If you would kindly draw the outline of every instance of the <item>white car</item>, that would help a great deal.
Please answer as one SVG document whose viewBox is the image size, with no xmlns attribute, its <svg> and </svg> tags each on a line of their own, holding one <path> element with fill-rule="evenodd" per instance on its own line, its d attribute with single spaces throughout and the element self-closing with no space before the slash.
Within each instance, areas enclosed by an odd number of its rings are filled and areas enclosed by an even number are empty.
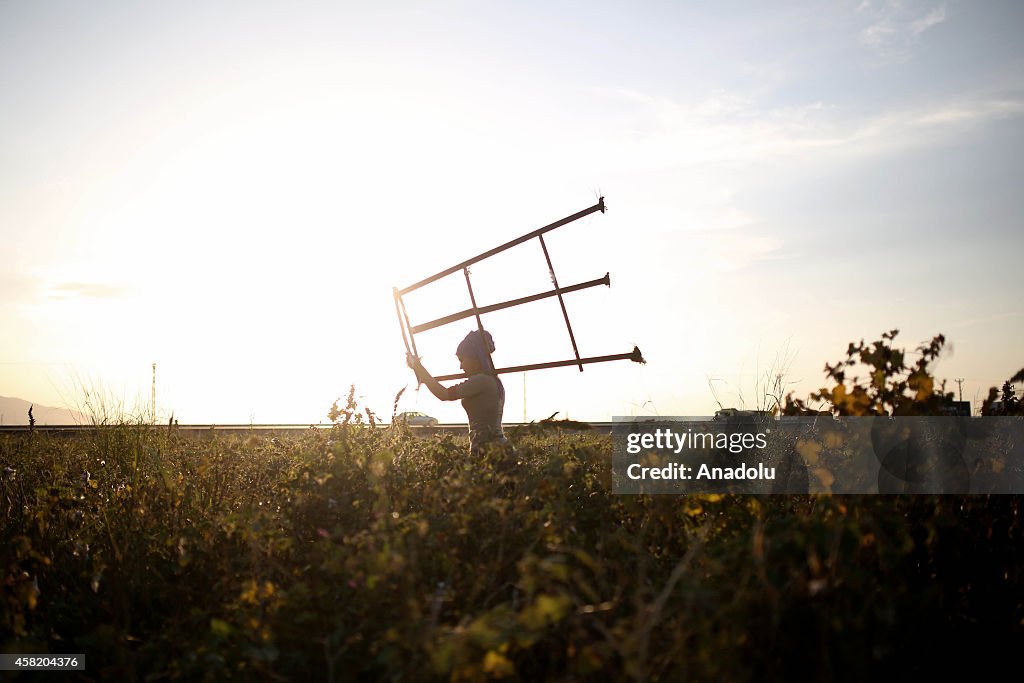
<svg viewBox="0 0 1024 683">
<path fill-rule="evenodd" d="M 400 422 L 404 422 L 411 426 L 425 426 L 432 427 L 438 425 L 438 420 L 421 412 L 412 411 L 410 412 L 404 412 L 396 415 L 395 420 Z"/>
</svg>

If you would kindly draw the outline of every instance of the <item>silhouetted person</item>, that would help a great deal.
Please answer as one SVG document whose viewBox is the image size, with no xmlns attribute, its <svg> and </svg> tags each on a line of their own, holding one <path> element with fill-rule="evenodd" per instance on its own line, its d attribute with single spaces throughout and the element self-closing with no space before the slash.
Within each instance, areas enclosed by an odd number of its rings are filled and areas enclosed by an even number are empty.
<svg viewBox="0 0 1024 683">
<path fill-rule="evenodd" d="M 492 336 L 485 331 L 474 330 L 468 334 L 458 346 L 456 352 L 462 370 L 468 375 L 468 379 L 452 387 L 444 387 L 423 367 L 418 358 L 408 355 L 407 362 L 416 374 L 418 380 L 427 386 L 431 393 L 440 400 L 449 401 L 460 400 L 468 418 L 471 454 L 478 455 L 487 447 L 497 446 L 506 449 L 511 449 L 502 429 L 502 420 L 505 395 L 504 387 L 494 371 L 489 355 L 495 348 Z"/>
</svg>

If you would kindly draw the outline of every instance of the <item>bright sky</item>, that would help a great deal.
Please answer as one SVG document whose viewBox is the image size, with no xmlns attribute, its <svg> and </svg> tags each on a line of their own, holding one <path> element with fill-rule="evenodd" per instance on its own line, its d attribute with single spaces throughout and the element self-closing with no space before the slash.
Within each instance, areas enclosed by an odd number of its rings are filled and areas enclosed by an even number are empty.
<svg viewBox="0 0 1024 683">
<path fill-rule="evenodd" d="M 799 2 L 615 3 L 77 2 L 0 2 L 0 320 L 0 393 L 50 405 L 82 407 L 86 395 L 129 410 L 148 405 L 152 363 L 157 362 L 158 413 L 186 423 L 317 422 L 351 383 L 372 409 L 389 416 L 394 393 L 409 383 L 398 410 L 421 410 L 447 421 L 465 421 L 460 405 L 438 403 L 407 370 L 390 291 L 595 203 L 603 193 L 610 209 L 551 233 L 548 244 L 562 285 L 612 274 L 612 286 L 566 296 L 583 356 L 628 352 L 637 343 L 650 363 L 642 367 L 626 362 L 530 373 L 526 380 L 526 416 L 607 420 L 615 414 L 703 415 L 722 405 L 756 407 L 758 379 L 778 370 L 801 397 L 823 383 L 822 365 L 840 358 L 849 342 L 898 327 L 908 347 L 944 332 L 955 350 L 938 367 L 942 378 L 964 378 L 964 399 L 974 399 L 1021 368 L 1024 139 L 1024 5 L 1018 2 Z M 496 338 L 498 366 L 566 359 L 573 354 L 554 299 L 484 319 Z M 473 269 L 480 304 L 550 289 L 539 245 L 532 243 Z M 463 282 L 456 277 L 408 298 L 413 323 L 469 306 Z M 473 323 L 466 321 L 419 336 L 424 364 L 437 375 L 458 370 L 453 349 Z M 523 376 L 507 374 L 506 422 L 523 418 Z"/>
</svg>

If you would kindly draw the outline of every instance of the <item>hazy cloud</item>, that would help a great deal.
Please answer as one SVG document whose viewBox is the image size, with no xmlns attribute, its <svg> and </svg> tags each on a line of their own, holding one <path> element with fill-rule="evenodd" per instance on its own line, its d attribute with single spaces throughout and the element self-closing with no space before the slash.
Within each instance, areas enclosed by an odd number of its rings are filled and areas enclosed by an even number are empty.
<svg viewBox="0 0 1024 683">
<path fill-rule="evenodd" d="M 749 233 L 734 235 L 727 235 L 720 233 L 714 233 L 709 240 L 709 260 L 711 267 L 721 272 L 735 272 L 745 269 L 762 261 L 778 258 L 780 251 L 784 244 L 782 240 L 772 235 Z"/>
<path fill-rule="evenodd" d="M 922 34 L 947 20 L 947 14 L 944 6 L 923 7 L 920 3 L 893 0 L 889 2 L 877 3 L 862 2 L 857 9 L 857 13 L 864 16 L 870 23 L 860 30 L 860 41 L 884 59 L 901 59 L 907 57 Z"/>
<path fill-rule="evenodd" d="M 950 329 L 958 329 L 1001 320 L 1023 316 L 1024 312 L 1018 311 L 1011 311 L 984 317 L 964 320 L 955 324 L 947 326 Z"/>
<path fill-rule="evenodd" d="M 7 303 L 23 300 L 32 294 L 35 288 L 32 278 L 17 275 L 9 274 L 0 276 L 0 302 Z"/>
<path fill-rule="evenodd" d="M 1024 90 L 1018 87 L 1009 90 L 981 92 L 857 115 L 823 101 L 790 107 L 760 108 L 752 101 L 717 93 L 702 102 L 691 105 L 629 91 L 614 91 L 611 95 L 625 99 L 637 107 L 633 121 L 616 136 L 620 154 L 636 169 L 678 168 L 762 161 L 841 158 L 872 156 L 924 145 L 944 143 L 979 126 L 1024 115 Z"/>
<path fill-rule="evenodd" d="M 818 101 L 792 107 L 766 107 L 749 98 L 719 91 L 692 103 L 626 90 L 607 91 L 605 95 L 628 105 L 633 111 L 602 144 L 602 153 L 617 161 L 616 171 L 651 177 L 651 182 L 665 185 L 660 196 L 671 196 L 645 222 L 653 230 L 699 230 L 712 252 L 708 259 L 720 271 L 739 271 L 762 261 L 779 258 L 783 243 L 771 234 L 758 234 L 762 218 L 744 198 L 749 187 L 761 183 L 766 173 L 798 173 L 801 168 L 827 171 L 860 160 L 899 154 L 912 149 L 950 144 L 996 121 L 1024 115 L 1024 86 L 1014 86 L 865 112 Z M 594 167 L 600 167 L 601 158 L 595 158 Z"/>
<path fill-rule="evenodd" d="M 939 7 L 931 11 L 923 17 L 911 23 L 911 32 L 915 37 L 932 27 L 945 21 L 946 17 L 945 7 Z"/>
<path fill-rule="evenodd" d="M 861 35 L 861 41 L 873 47 L 879 47 L 891 38 L 896 32 L 894 27 L 889 22 L 880 22 L 862 30 Z"/>
<path fill-rule="evenodd" d="M 68 282 L 59 284 L 51 288 L 50 299 L 85 298 L 107 299 L 120 297 L 126 293 L 126 287 L 109 283 Z"/>
</svg>

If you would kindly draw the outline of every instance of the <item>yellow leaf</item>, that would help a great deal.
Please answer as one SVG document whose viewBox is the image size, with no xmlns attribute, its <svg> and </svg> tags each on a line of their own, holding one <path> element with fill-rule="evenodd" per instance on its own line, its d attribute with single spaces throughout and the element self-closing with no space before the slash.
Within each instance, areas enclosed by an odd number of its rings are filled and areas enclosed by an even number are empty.
<svg viewBox="0 0 1024 683">
<path fill-rule="evenodd" d="M 490 625 L 487 615 L 483 615 L 472 622 L 467 629 L 466 633 L 469 640 L 482 648 L 490 648 L 499 645 L 502 641 L 502 633 L 491 624 Z"/>
<path fill-rule="evenodd" d="M 797 443 L 796 448 L 797 452 L 803 457 L 808 464 L 815 464 L 822 449 L 821 445 L 814 441 L 800 439 Z"/>
<path fill-rule="evenodd" d="M 555 623 L 563 619 L 569 608 L 571 601 L 569 597 L 564 595 L 556 595 L 540 594 L 533 604 L 524 609 L 519 618 L 521 623 L 528 628 L 538 630 L 550 624 Z"/>
<path fill-rule="evenodd" d="M 570 601 L 568 597 L 563 595 L 554 596 L 543 594 L 537 597 L 535 605 L 539 613 L 547 619 L 554 622 L 560 620 L 565 614 L 569 606 Z"/>
<path fill-rule="evenodd" d="M 515 675 L 515 668 L 513 663 L 501 654 L 491 649 L 485 656 L 483 663 L 483 669 L 485 673 L 498 677 L 502 677 Z"/>
<path fill-rule="evenodd" d="M 240 598 L 242 602 L 255 605 L 259 603 L 258 587 L 255 581 L 251 580 L 248 580 L 243 583 Z"/>
<path fill-rule="evenodd" d="M 916 391 L 915 400 L 920 401 L 926 400 L 933 392 L 934 386 L 934 379 L 925 372 L 919 370 L 910 377 L 908 383 L 910 388 Z"/>
<path fill-rule="evenodd" d="M 814 475 L 817 477 L 824 487 L 829 488 L 831 487 L 835 480 L 834 475 L 827 469 L 823 467 L 820 467 L 813 470 Z"/>
<path fill-rule="evenodd" d="M 213 618 L 210 623 L 211 632 L 217 636 L 224 637 L 230 634 L 232 630 L 231 624 L 221 619 Z"/>
</svg>

